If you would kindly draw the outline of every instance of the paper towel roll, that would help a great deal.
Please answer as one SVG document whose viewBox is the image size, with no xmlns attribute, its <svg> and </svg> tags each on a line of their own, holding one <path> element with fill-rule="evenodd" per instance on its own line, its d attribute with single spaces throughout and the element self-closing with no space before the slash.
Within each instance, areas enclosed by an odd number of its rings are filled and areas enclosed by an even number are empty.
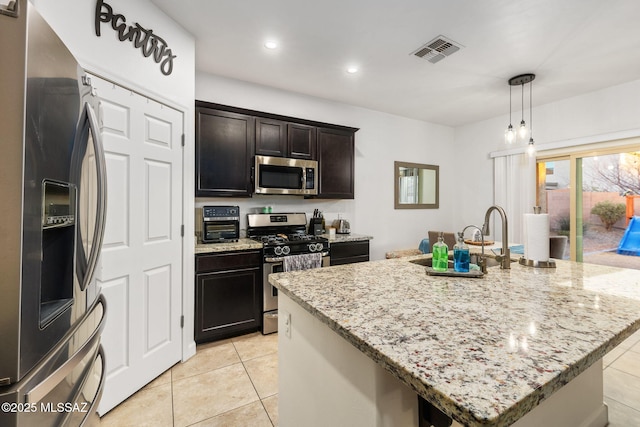
<svg viewBox="0 0 640 427">
<path fill-rule="evenodd" d="M 524 226 L 524 255 L 526 259 L 537 261 L 549 261 L 549 221 L 548 214 L 524 214 L 524 218 L 523 222 Z"/>
</svg>

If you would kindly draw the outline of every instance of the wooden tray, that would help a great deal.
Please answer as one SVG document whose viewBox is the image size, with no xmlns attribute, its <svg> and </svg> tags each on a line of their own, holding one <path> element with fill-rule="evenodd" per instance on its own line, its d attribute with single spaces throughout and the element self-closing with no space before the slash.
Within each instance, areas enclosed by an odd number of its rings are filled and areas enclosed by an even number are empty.
<svg viewBox="0 0 640 427">
<path fill-rule="evenodd" d="M 464 242 L 469 245 L 480 246 L 482 246 L 482 242 L 480 241 L 476 241 L 465 239 Z M 495 241 L 489 240 L 485 240 L 484 242 L 484 246 L 494 245 Z"/>
<path fill-rule="evenodd" d="M 436 276 L 460 277 L 473 278 L 479 278 L 483 277 L 484 273 L 480 270 L 472 270 L 468 272 L 457 272 L 452 269 L 448 269 L 447 271 L 437 271 L 430 267 L 426 267 L 426 271 L 427 275 Z"/>
</svg>

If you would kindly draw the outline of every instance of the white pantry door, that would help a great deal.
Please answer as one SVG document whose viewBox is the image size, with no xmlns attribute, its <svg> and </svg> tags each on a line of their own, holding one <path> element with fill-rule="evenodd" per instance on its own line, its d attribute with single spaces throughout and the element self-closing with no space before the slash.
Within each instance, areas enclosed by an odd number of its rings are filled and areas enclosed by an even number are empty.
<svg viewBox="0 0 640 427">
<path fill-rule="evenodd" d="M 101 259 L 102 268 L 97 276 L 107 303 L 107 318 L 102 340 L 105 351 L 107 378 L 98 413 L 103 415 L 181 359 L 182 273 L 182 211 L 183 113 L 102 79 L 93 76 L 92 81 L 101 100 L 101 127 L 107 165 L 108 202 L 106 227 Z"/>
</svg>

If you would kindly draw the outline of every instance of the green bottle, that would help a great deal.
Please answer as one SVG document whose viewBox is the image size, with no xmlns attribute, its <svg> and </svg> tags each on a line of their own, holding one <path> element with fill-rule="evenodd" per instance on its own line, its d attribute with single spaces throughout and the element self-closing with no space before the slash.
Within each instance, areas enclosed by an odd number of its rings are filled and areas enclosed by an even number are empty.
<svg viewBox="0 0 640 427">
<path fill-rule="evenodd" d="M 443 240 L 443 234 L 441 231 L 438 238 L 438 242 L 434 244 L 433 248 L 432 261 L 432 266 L 433 270 L 438 271 L 448 271 L 448 255 L 449 249 L 447 245 Z"/>
</svg>

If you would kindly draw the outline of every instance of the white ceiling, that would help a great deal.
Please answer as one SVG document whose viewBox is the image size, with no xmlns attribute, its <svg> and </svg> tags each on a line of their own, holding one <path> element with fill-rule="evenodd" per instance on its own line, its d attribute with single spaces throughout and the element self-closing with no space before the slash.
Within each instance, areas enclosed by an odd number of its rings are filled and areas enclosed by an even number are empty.
<svg viewBox="0 0 640 427">
<path fill-rule="evenodd" d="M 533 85 L 533 105 L 540 105 L 630 81 L 640 79 L 640 0 L 402 0 L 392 1 L 374 0 L 151 0 L 196 37 L 196 70 L 445 125 L 456 126 L 506 114 L 509 110 L 509 78 L 522 73 L 536 73 Z M 436 65 L 411 55 L 417 48 L 441 34 L 465 47 Z M 513 87 L 514 125 L 519 117 L 521 98 L 520 87 Z M 262 46 L 266 39 L 278 40 L 280 47 L 272 52 Z M 345 72 L 348 65 L 357 65 L 361 71 L 352 75 Z"/>
</svg>

